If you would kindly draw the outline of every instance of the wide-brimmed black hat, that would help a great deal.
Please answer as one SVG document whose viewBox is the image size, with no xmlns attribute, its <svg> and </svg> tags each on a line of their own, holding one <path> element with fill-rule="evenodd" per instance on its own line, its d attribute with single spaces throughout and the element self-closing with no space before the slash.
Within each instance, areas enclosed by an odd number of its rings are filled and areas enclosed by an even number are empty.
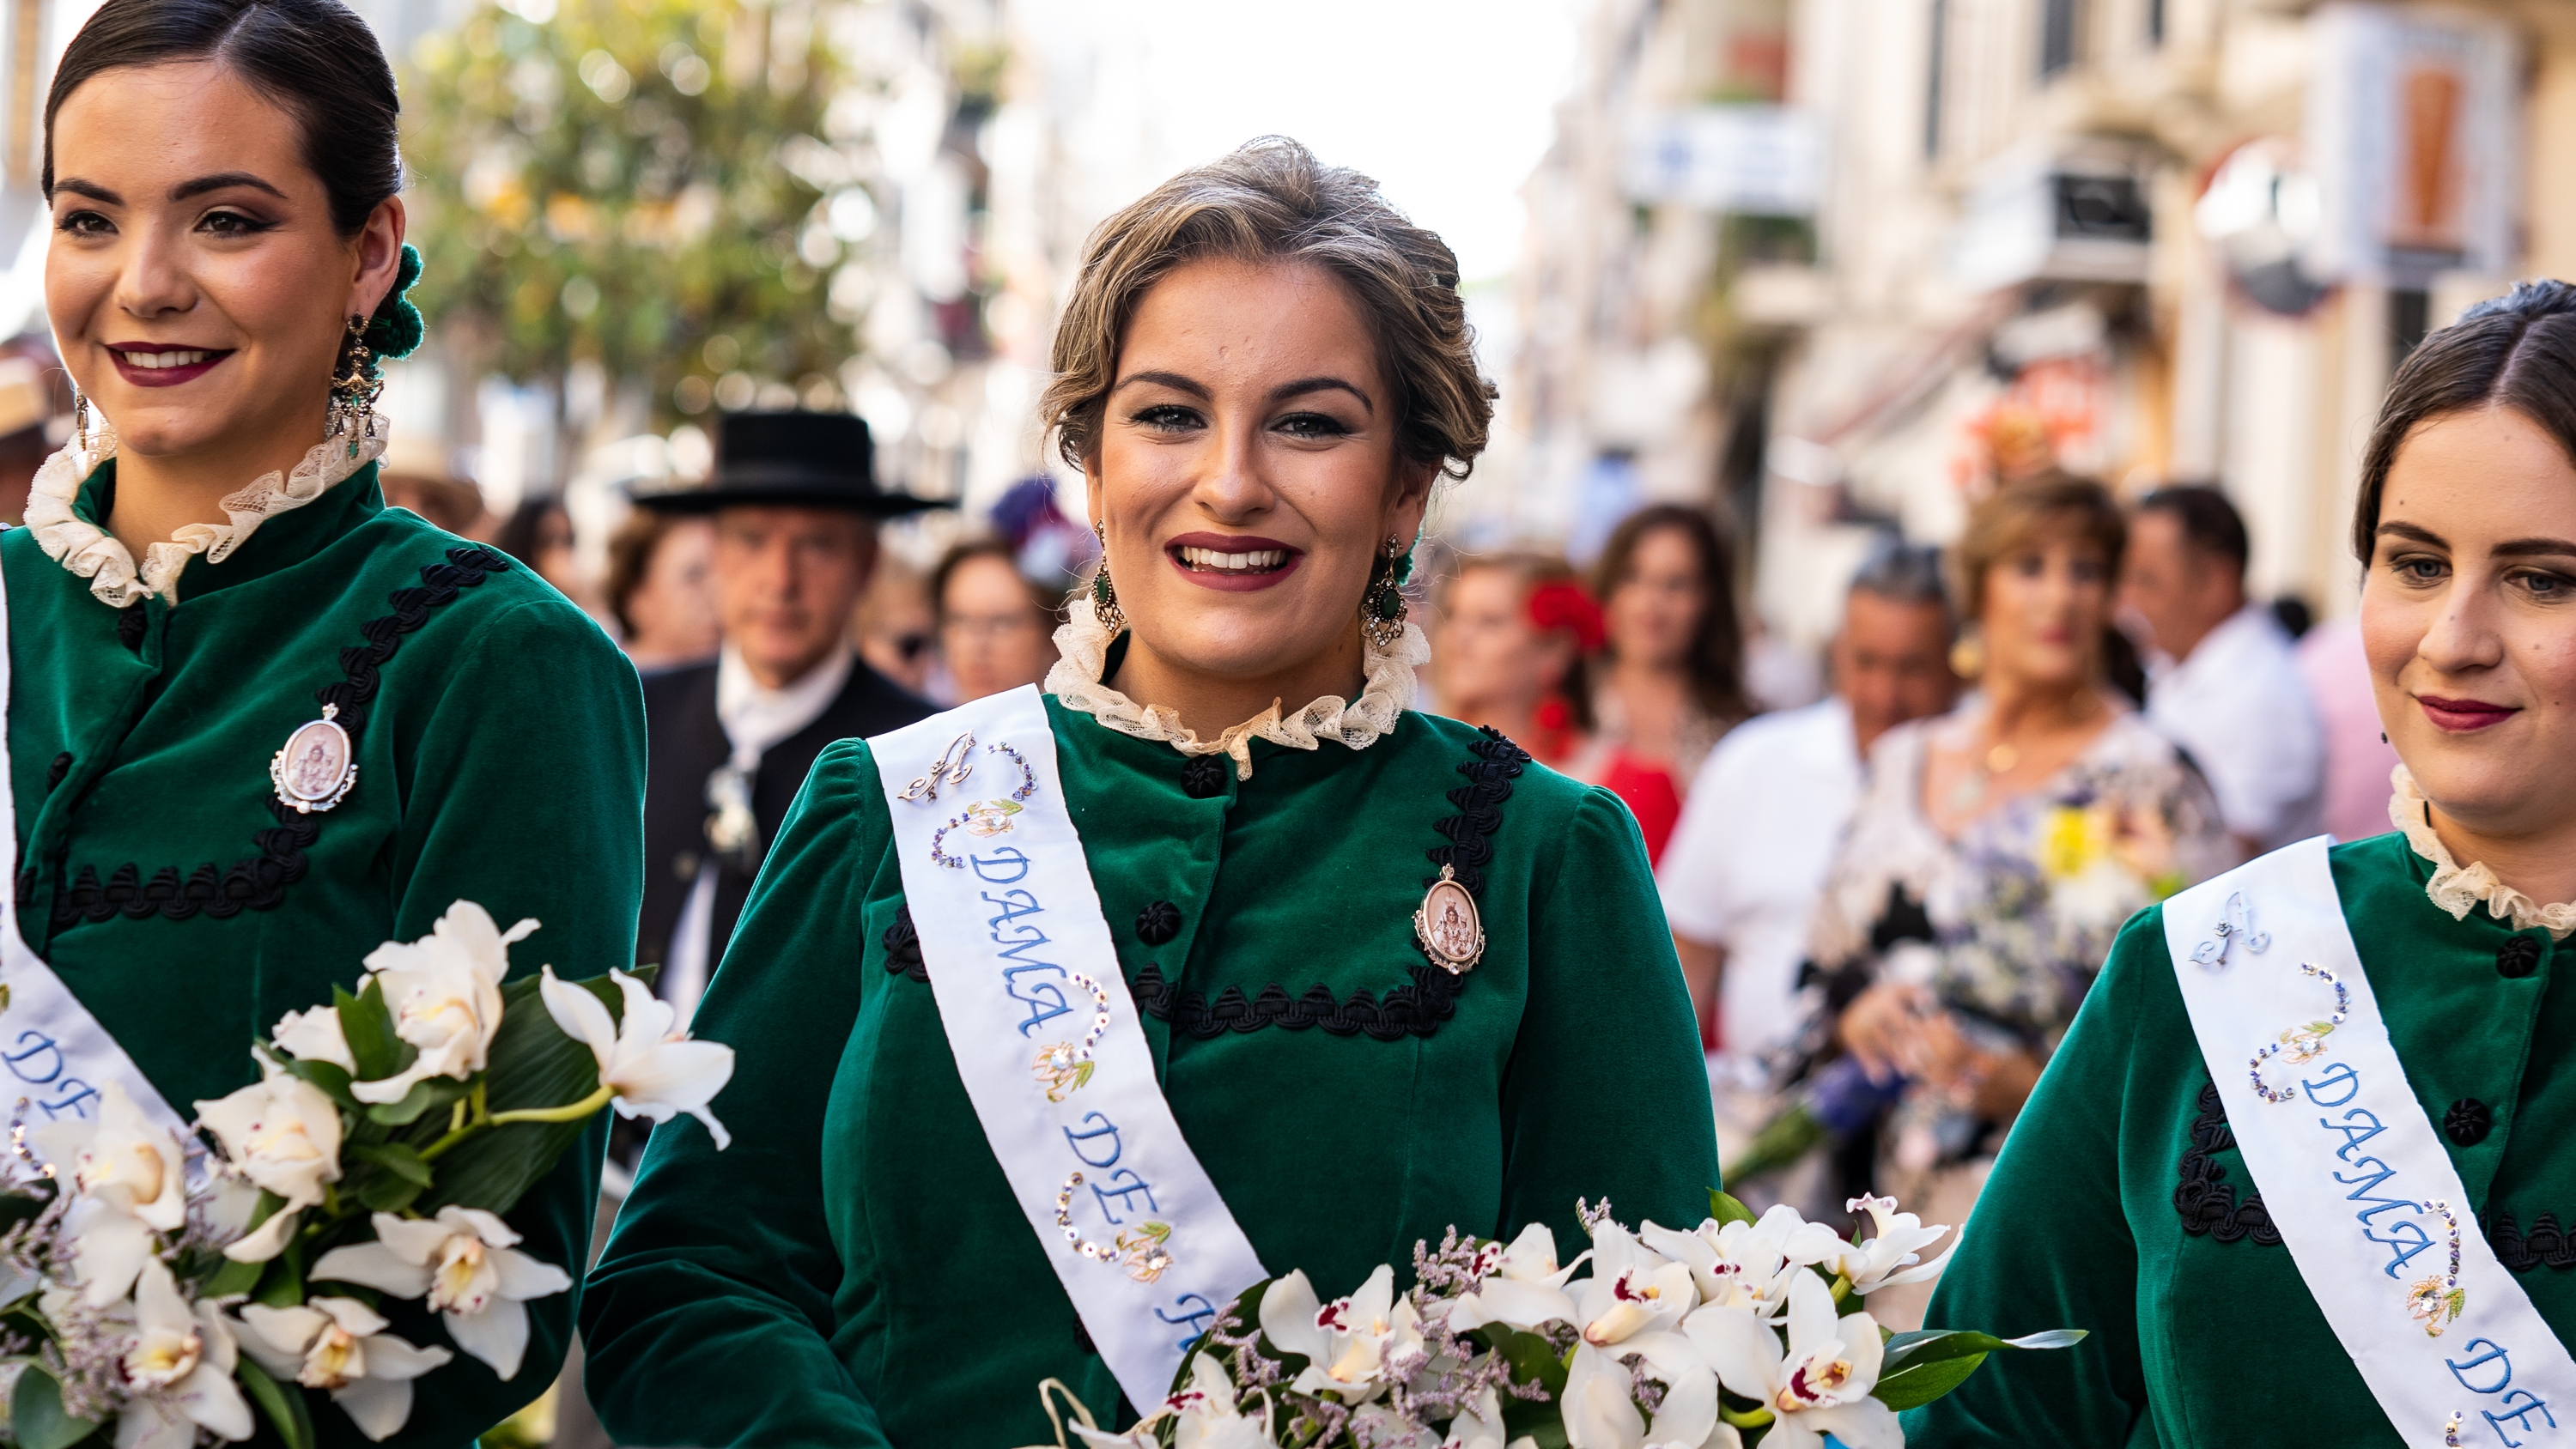
<svg viewBox="0 0 2576 1449">
<path fill-rule="evenodd" d="M 670 484 L 632 494 L 634 504 L 667 512 L 702 513 L 740 504 L 844 509 L 884 517 L 954 504 L 880 490 L 874 473 L 872 440 L 866 421 L 850 414 L 791 411 L 730 414 L 718 418 L 715 462 L 711 475 L 702 482 Z"/>
</svg>

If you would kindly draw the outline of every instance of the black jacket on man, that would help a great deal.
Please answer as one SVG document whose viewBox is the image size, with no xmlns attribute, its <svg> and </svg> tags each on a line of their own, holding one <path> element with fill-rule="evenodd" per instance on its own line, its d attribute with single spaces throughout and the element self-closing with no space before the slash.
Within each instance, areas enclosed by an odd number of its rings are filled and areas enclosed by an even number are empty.
<svg viewBox="0 0 2576 1449">
<path fill-rule="evenodd" d="M 664 962 L 674 929 L 709 850 L 706 834 L 708 777 L 728 760 L 732 749 L 716 713 L 718 666 L 712 662 L 648 675 L 643 680 L 649 753 L 645 821 L 646 876 L 637 943 L 638 964 Z M 774 840 L 818 753 L 835 740 L 879 734 L 925 718 L 934 708 L 854 660 L 847 683 L 818 719 L 764 753 L 754 779 L 752 804 L 763 844 Z M 720 863 L 717 875 L 708 954 L 709 973 L 719 964 L 754 878 Z"/>
</svg>

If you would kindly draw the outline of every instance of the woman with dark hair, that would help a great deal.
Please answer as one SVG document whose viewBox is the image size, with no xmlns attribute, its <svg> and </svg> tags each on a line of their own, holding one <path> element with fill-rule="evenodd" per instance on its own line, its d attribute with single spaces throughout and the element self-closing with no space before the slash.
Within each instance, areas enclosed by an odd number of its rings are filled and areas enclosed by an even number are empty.
<svg viewBox="0 0 2576 1449">
<path fill-rule="evenodd" d="M 1018 688 L 823 756 L 776 844 L 695 1027 L 745 1050 L 721 1107 L 731 1151 L 685 1120 L 659 1128 L 584 1305 L 589 1389 L 621 1443 L 997 1447 L 1051 1439 L 1037 1385 L 1054 1378 L 1117 1427 L 1162 1402 L 1187 1342 L 1239 1291 L 1295 1268 L 1334 1299 L 1445 1230 L 1508 1237 L 1537 1222 L 1572 1244 L 1580 1195 L 1668 1223 L 1704 1215 L 1717 1166 L 1710 1103 L 1688 1003 L 1635 829 L 1616 800 L 1536 764 L 1503 737 L 1408 709 L 1425 646 L 1398 590 L 1435 481 L 1467 473 L 1491 420 L 1448 247 L 1398 214 L 1368 180 L 1274 137 L 1168 181 L 1097 230 L 1057 331 L 1044 417 L 1085 482 L 1106 562 L 1074 606 L 1046 692 Z M 1354 1393 L 1375 1393 L 1375 1368 L 1337 1363 Z"/>
<path fill-rule="evenodd" d="M 1051 636 L 1065 620 L 1061 593 L 1026 578 L 1020 571 L 1017 552 L 1005 538 L 968 539 L 952 547 L 936 567 L 929 581 L 943 659 L 960 703 L 1043 681 L 1057 659 Z"/>
<path fill-rule="evenodd" d="M 611 538 L 603 593 L 620 633 L 620 645 L 642 673 L 703 662 L 715 654 L 722 638 L 711 574 L 716 537 L 712 523 L 703 518 L 638 507 Z"/>
<path fill-rule="evenodd" d="M 2366 452 L 2351 541 L 2364 569 L 2359 616 L 2383 725 L 2397 753 L 2388 835 L 2330 848 L 2324 836 L 2271 853 L 2131 920 L 1996 1166 L 1970 1234 L 1931 1305 L 1932 1324 L 1973 1322 L 2007 1332 L 2066 1322 L 2093 1336 L 2054 1362 L 2002 1355 L 1955 1395 L 1914 1415 L 1909 1440 L 1925 1445 L 2220 1446 L 2285 1425 L 2300 1442 L 2366 1446 L 2561 1444 L 2576 1432 L 2575 1296 L 2559 1224 L 2576 1197 L 2576 994 L 2556 984 L 2576 923 L 2576 324 L 2576 286 L 2537 281 L 2477 307 L 2415 348 L 2391 386 Z"/>
<path fill-rule="evenodd" d="M 375 473 L 387 426 L 372 410 L 377 359 L 412 349 L 421 321 L 402 296 L 419 263 L 404 245 L 394 77 L 364 21 L 335 0 L 106 0 L 67 46 L 47 103 L 43 178 L 51 206 L 45 306 L 80 399 L 75 437 L 38 472 L 24 528 L 0 534 L 7 650 L 5 754 L 15 889 L 0 906 L 0 988 L 16 1040 L 42 995 L 102 1034 L 80 1080 L 113 1083 L 174 1129 L 205 1100 L 260 1079 L 250 1042 L 354 980 L 380 942 L 423 937 L 455 901 L 544 922 L 543 957 L 571 978 L 628 965 L 638 899 L 643 737 L 636 675 L 596 627 L 522 566 L 382 503 Z M 462 1351 L 423 1381 L 398 1445 L 453 1446 L 541 1393 L 568 1345 L 575 1303 L 568 1292 L 530 1302 L 530 1342 L 508 1379 Z M 597 1145 L 569 1152 L 509 1217 L 527 1254 L 576 1269 L 588 1237 Z M 450 1338 L 424 1303 L 384 1298 L 394 1335 L 444 1355 Z M 317 1392 L 310 1409 L 321 1444 L 359 1443 L 358 1425 Z M 273 766 L 289 738 L 314 742 L 294 770 Z"/>
<path fill-rule="evenodd" d="M 1953 666 L 1975 677 L 1975 692 L 1948 714 L 1890 728 L 1870 750 L 1866 790 L 1830 870 L 1810 941 L 1810 958 L 1836 980 L 1841 1045 L 1895 1099 L 1870 1170 L 1876 1190 L 1893 1194 L 1929 1221 L 1963 1224 L 2000 1144 L 2068 1025 L 2113 934 L 2133 912 L 2222 867 L 2228 858 L 2222 823 L 2200 774 L 2105 679 L 2124 518 L 2108 491 L 2093 481 L 2054 475 L 2007 485 L 1975 507 L 1952 559 L 1967 636 Z M 1874 1313 L 1921 1313 L 1924 1293 L 1906 1284 L 1872 1300 Z"/>
</svg>

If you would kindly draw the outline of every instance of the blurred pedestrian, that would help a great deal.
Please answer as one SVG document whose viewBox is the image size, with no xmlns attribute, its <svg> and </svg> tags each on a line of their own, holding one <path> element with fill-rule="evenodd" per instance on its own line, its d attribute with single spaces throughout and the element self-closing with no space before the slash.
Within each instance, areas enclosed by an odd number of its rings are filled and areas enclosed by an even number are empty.
<svg viewBox="0 0 2576 1449">
<path fill-rule="evenodd" d="M 852 631 L 860 659 L 878 674 L 924 700 L 943 703 L 952 695 L 939 660 L 936 616 L 926 576 L 902 558 L 881 552 L 852 619 Z"/>
<path fill-rule="evenodd" d="M 0 357 L 0 524 L 14 525 L 22 522 L 34 475 L 56 447 L 47 425 L 52 421 L 51 394 L 38 359 L 21 355 Z"/>
<path fill-rule="evenodd" d="M 2224 494 L 2214 488 L 2189 484 L 2156 490 L 2133 510 L 2121 576 L 2120 606 L 2145 626 L 2149 645 L 2146 719 L 2187 751 L 2208 781 L 2240 856 L 2259 854 L 2319 831 L 2325 755 L 2316 710 L 2295 661 L 2293 641 L 2271 608 L 2247 599 L 2244 583 L 2250 548 L 2243 520 Z"/>
<path fill-rule="evenodd" d="M 929 707 L 856 660 L 847 626 L 877 558 L 875 519 L 936 505 L 878 488 L 866 424 L 851 415 L 800 413 L 734 414 L 720 420 L 714 473 L 703 486 L 637 495 L 637 506 L 677 516 L 709 516 L 715 532 L 712 573 L 723 640 L 715 662 L 656 674 L 645 682 L 645 703 L 651 750 L 645 813 L 647 874 L 637 954 L 664 963 L 657 989 L 687 1019 L 729 940 L 766 849 L 817 755 L 831 740 L 882 733 L 927 715 Z"/>
<path fill-rule="evenodd" d="M 2387 809 L 2391 773 L 2400 760 L 2382 727 L 2357 613 L 2316 625 L 2297 642 L 2296 663 L 2320 718 L 2324 764 L 2322 828 L 2344 842 L 2367 838 L 2393 830 Z"/>
<path fill-rule="evenodd" d="M 499 526 L 493 541 L 500 550 L 521 563 L 596 618 L 608 618 L 591 580 L 580 566 L 574 526 L 569 512 L 559 497 L 547 495 L 524 499 Z"/>
<path fill-rule="evenodd" d="M 437 527 L 462 538 L 491 541 L 492 526 L 479 487 L 457 474 L 450 462 L 449 450 L 435 439 L 396 432 L 379 464 L 381 486 L 387 506 L 405 508 Z"/>
<path fill-rule="evenodd" d="M 941 657 L 960 703 L 1043 681 L 1058 658 L 1052 634 L 1063 621 L 1064 594 L 1022 577 L 1015 551 L 1006 539 L 984 537 L 954 545 L 932 574 L 931 593 L 937 613 Z"/>
<path fill-rule="evenodd" d="M 1874 1179 L 1931 1222 L 1962 1223 L 2008 1126 L 2026 1099 L 2122 923 L 2137 910 L 2225 866 L 2229 847 L 2210 790 L 2174 744 L 2147 724 L 2104 679 L 2125 520 L 2106 489 L 2088 480 L 2051 475 L 2007 486 L 1977 506 L 1957 547 L 1955 570 L 1968 631 L 1955 655 L 1979 688 L 1951 713 L 1890 728 L 1871 750 L 1868 785 L 1828 877 L 1809 954 L 1834 980 L 1840 1039 L 1872 1082 L 1903 1085 L 1880 1141 Z M 1929 1295 L 1896 1288 L 1871 1300 L 1905 1327 Z"/>
<path fill-rule="evenodd" d="M 1563 559 L 1537 554 L 1466 556 L 1441 591 L 1433 669 L 1440 711 L 1454 719 L 1495 728 L 1542 762 L 1562 768 L 1589 743 L 1589 700 L 1580 686 L 1582 658 L 1602 641 L 1601 614 Z"/>
<path fill-rule="evenodd" d="M 716 654 L 720 633 L 712 575 L 715 533 L 709 520 L 651 509 L 635 509 L 609 542 L 605 592 L 626 652 L 639 671 L 649 672 L 698 663 Z"/>
<path fill-rule="evenodd" d="M 1949 710 L 1959 683 L 1947 663 L 1954 627 L 1937 550 L 1890 540 L 1867 559 L 1848 586 L 1843 621 L 1829 651 L 1835 692 L 1821 703 L 1751 719 L 1727 735 L 1704 764 L 1658 872 L 1663 903 L 1709 1047 L 1724 1046 L 1749 1066 L 1796 1041 L 1802 1022 L 1795 1000 L 1811 922 L 1837 844 L 1861 794 L 1864 758 L 1880 736 L 1897 724 Z"/>
<path fill-rule="evenodd" d="M 1596 740 L 1619 755 L 1625 768 L 1666 773 L 1676 794 L 1687 791 L 1703 760 L 1726 731 L 1753 712 L 1743 686 L 1745 636 L 1736 611 L 1731 550 L 1703 509 L 1667 502 L 1632 512 L 1611 534 L 1593 572 L 1594 596 L 1601 601 L 1606 645 L 1590 668 Z"/>
</svg>

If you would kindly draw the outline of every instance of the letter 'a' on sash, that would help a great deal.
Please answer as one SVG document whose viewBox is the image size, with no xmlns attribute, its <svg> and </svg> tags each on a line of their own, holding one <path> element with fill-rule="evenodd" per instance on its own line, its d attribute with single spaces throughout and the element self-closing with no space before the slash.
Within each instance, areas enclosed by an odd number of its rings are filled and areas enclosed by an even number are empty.
<svg viewBox="0 0 2576 1449">
<path fill-rule="evenodd" d="M 1061 783 L 1046 707 L 1036 688 L 1022 686 L 869 740 L 888 798 L 903 885 L 944 1032 L 976 1114 L 1012 1191 L 1092 1339 L 1131 1403 L 1148 1413 L 1167 1396 L 1184 1348 L 1236 1294 L 1269 1276 L 1178 1127 L 1161 1091 Z"/>
<path fill-rule="evenodd" d="M 18 873 L 16 823 L 5 722 L 10 679 L 5 587 L 0 589 L 0 990 L 0 1103 L 12 1120 L 30 1125 L 95 1115 L 103 1085 L 115 1081 L 152 1121 L 185 1138 L 185 1125 L 117 1042 L 22 939 L 13 884 Z M 36 1151 L 34 1134 L 28 1134 L 28 1150 Z"/>
<path fill-rule="evenodd" d="M 2165 935 L 2191 1021 L 2246 1167 L 2313 1298 L 2406 1445 L 2576 1446 L 2576 1363 L 2487 1244 L 2450 1157 L 2407 1080 L 2349 931 L 2329 867 L 2325 836 L 2280 849 L 2165 902 Z"/>
</svg>

